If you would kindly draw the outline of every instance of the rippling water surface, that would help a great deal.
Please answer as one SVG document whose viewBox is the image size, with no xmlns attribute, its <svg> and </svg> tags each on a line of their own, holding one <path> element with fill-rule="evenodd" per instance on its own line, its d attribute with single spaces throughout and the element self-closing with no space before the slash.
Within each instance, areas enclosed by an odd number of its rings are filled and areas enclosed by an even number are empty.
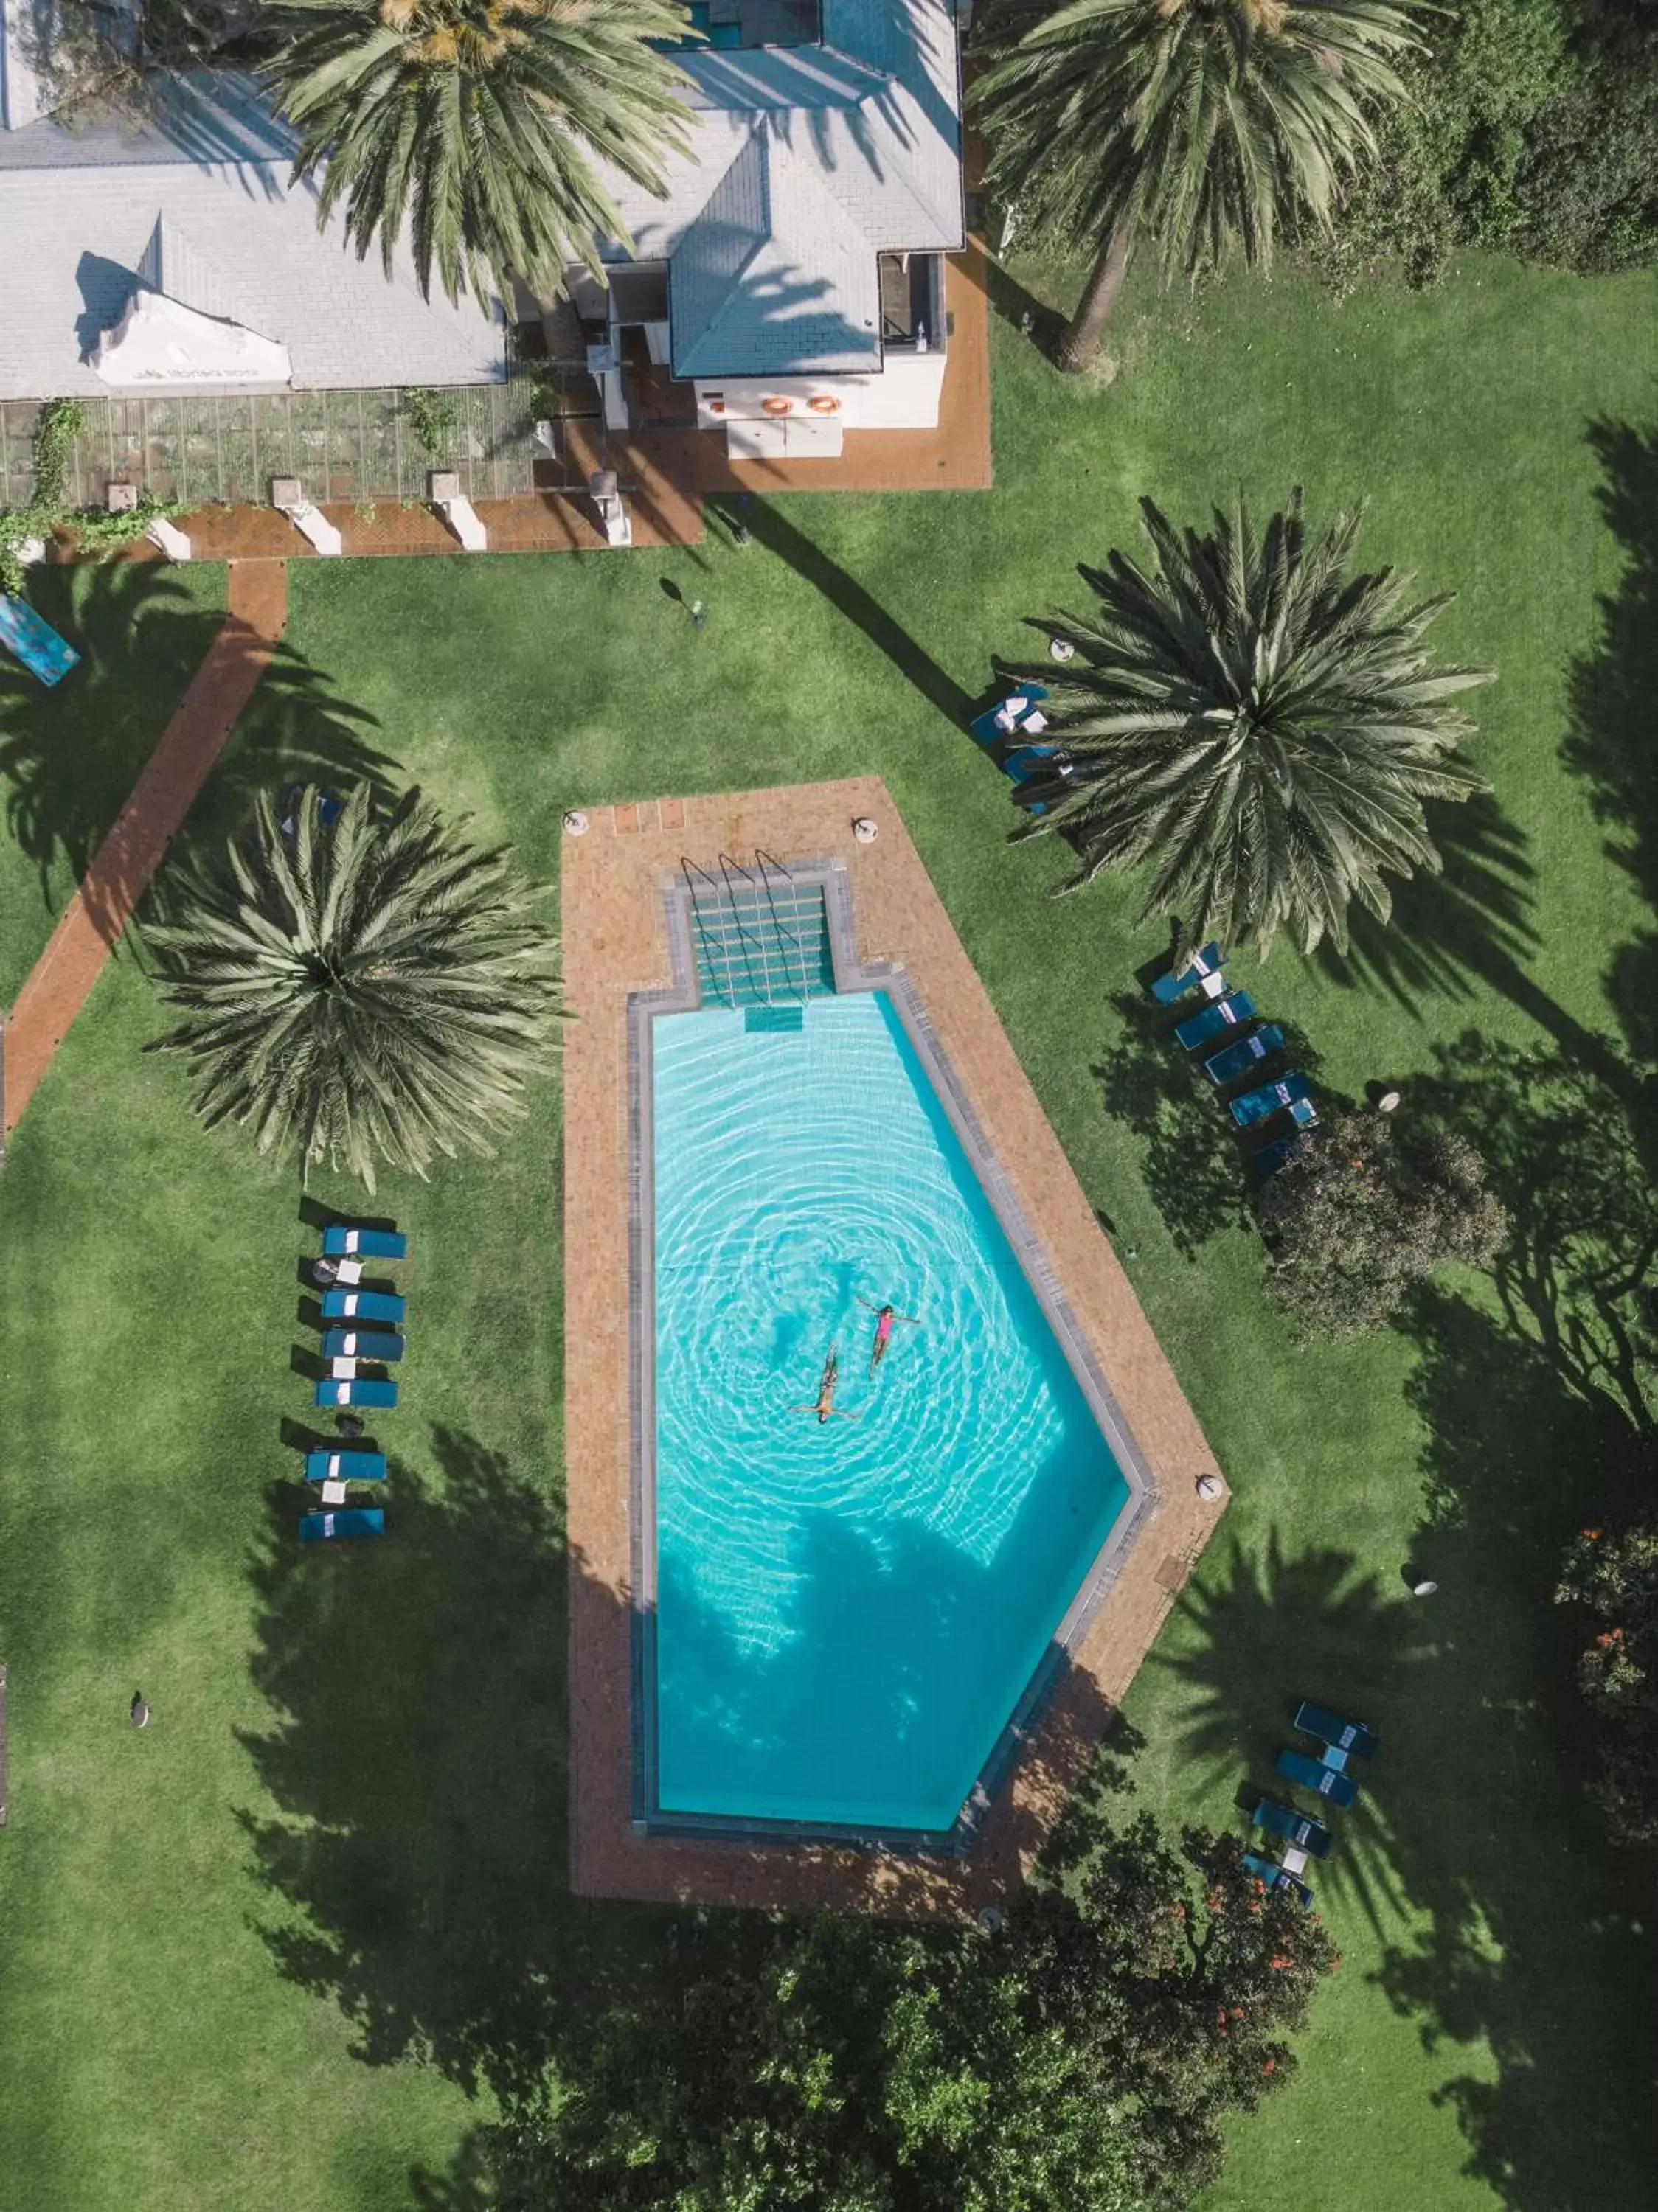
<svg viewBox="0 0 1658 2212">
<path fill-rule="evenodd" d="M 800 1033 L 746 1032 L 742 1014 L 706 1010 L 655 1020 L 658 1509 L 657 1725 L 660 1804 L 667 1810 L 930 1829 L 948 1828 L 1128 1492 L 1124 1480 L 885 993 L 814 1000 Z M 875 1318 L 860 1297 L 907 1313 L 878 1372 L 869 1373 Z M 840 1356 L 839 1417 L 820 1425 L 809 1409 L 830 1350 Z"/>
</svg>

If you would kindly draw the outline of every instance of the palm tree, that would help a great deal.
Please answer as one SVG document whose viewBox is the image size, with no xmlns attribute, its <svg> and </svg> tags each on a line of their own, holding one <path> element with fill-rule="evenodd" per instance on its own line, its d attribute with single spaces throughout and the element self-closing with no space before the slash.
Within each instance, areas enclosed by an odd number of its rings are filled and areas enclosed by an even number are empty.
<svg viewBox="0 0 1658 2212">
<path fill-rule="evenodd" d="M 991 145 L 986 185 L 1023 225 L 1060 249 L 1094 253 L 1093 270 L 1057 354 L 1061 367 L 1078 371 L 1094 357 L 1140 234 L 1152 239 L 1166 270 L 1198 275 L 1239 248 L 1250 266 L 1269 266 L 1277 238 L 1311 227 L 1327 233 L 1342 185 L 1375 149 L 1374 112 L 1404 96 L 1394 61 L 1414 46 L 1419 0 L 1076 0 L 1056 9 L 1036 0 L 992 0 L 978 46 L 986 65 L 974 92 Z"/>
<path fill-rule="evenodd" d="M 252 836 L 229 846 L 222 871 L 198 873 L 184 886 L 174 920 L 148 927 L 165 996 L 186 1018 L 152 1048 L 184 1052 L 192 1063 L 195 1111 L 211 1127 L 227 1121 L 253 1127 L 261 1152 L 296 1148 L 303 1165 L 342 1163 L 374 1188 L 375 1158 L 423 1176 L 435 1153 L 490 1152 L 488 1139 L 523 1114 L 523 1083 L 549 1062 L 559 1010 L 556 939 L 525 914 L 540 895 L 514 875 L 505 850 L 483 851 L 460 842 L 416 790 L 387 813 L 376 814 L 370 785 L 359 783 L 327 827 L 320 792 L 307 786 L 283 823 L 268 793 L 259 795 Z"/>
<path fill-rule="evenodd" d="M 279 0 L 272 14 L 290 36 L 265 70 L 283 112 L 300 131 L 295 178 L 320 177 L 319 222 L 343 206 L 347 235 L 362 258 L 377 238 L 389 276 L 395 244 L 406 228 L 422 290 L 429 295 L 434 273 L 452 301 L 467 283 L 485 305 L 514 271 L 533 289 L 556 293 L 572 262 L 599 269 L 597 240 L 625 239 L 625 228 L 596 164 L 600 160 L 652 193 L 664 192 L 663 154 L 686 149 L 688 113 L 675 96 L 685 78 L 649 41 L 682 37 L 686 18 L 673 0 Z"/>
<path fill-rule="evenodd" d="M 1047 685 L 1044 708 L 1058 752 L 1015 795 L 1035 811 L 1021 836 L 1066 831 L 1082 858 L 1081 883 L 1108 867 L 1155 863 L 1140 915 L 1184 915 L 1183 955 L 1211 935 L 1267 949 L 1281 927 L 1308 952 L 1327 934 L 1344 950 L 1350 901 L 1384 921 L 1391 910 L 1387 878 L 1441 865 L 1424 817 L 1425 800 L 1461 800 L 1486 787 L 1456 750 L 1471 726 L 1448 702 L 1491 677 L 1486 670 L 1432 667 L 1420 641 L 1452 594 L 1405 605 L 1409 579 L 1393 573 L 1349 574 L 1362 514 L 1342 515 L 1321 538 L 1308 538 L 1300 489 L 1259 533 L 1241 497 L 1205 532 L 1178 532 L 1149 499 L 1140 503 L 1154 557 L 1149 574 L 1116 550 L 1103 570 L 1080 570 L 1098 603 L 1092 619 L 1064 616 L 1032 625 L 1074 648 L 1069 660 L 1003 674 Z"/>
</svg>

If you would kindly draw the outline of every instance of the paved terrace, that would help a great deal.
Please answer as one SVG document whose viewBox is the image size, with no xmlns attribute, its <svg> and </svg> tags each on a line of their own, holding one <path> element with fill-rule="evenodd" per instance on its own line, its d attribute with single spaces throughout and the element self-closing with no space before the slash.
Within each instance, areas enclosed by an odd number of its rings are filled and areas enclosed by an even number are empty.
<svg viewBox="0 0 1658 2212">
<path fill-rule="evenodd" d="M 1031 1087 L 882 782 L 866 777 L 844 782 L 605 808 L 564 848 L 563 925 L 569 1005 L 578 1018 L 567 1034 L 565 1163 L 568 1508 L 571 1579 L 571 1884 L 582 1894 L 765 1907 L 841 1906 L 903 1917 L 960 1918 L 1015 1893 L 1224 1509 L 1197 1497 L 1196 1479 L 1216 1466 L 1201 1431 Z M 971 1856 L 930 1860 L 820 1844 L 687 1840 L 640 1833 L 633 1826 L 630 1591 L 629 1102 L 626 1012 L 630 994 L 673 983 L 662 896 L 685 855 L 703 866 L 759 846 L 783 858 L 839 860 L 849 872 L 860 962 L 901 964 L 1149 1468 L 1159 1501 L 1061 1677 Z M 850 825 L 861 815 L 880 825 L 877 842 L 858 845 Z"/>
<path fill-rule="evenodd" d="M 533 495 L 474 500 L 495 552 L 601 550 L 605 543 L 583 488 L 593 470 L 615 469 L 640 549 L 701 542 L 704 504 L 710 496 L 813 490 L 881 492 L 989 489 L 992 481 L 984 253 L 974 240 L 966 252 L 948 260 L 946 297 L 953 325 L 939 426 L 934 431 L 847 431 L 844 454 L 837 460 L 730 462 L 722 436 L 694 427 L 690 390 L 643 370 L 631 372 L 640 425 L 628 434 L 607 433 L 597 416 L 559 418 L 559 460 L 536 471 L 547 480 Z M 322 501 L 322 511 L 342 533 L 344 554 L 350 557 L 458 554 L 460 544 L 430 507 L 381 501 L 371 516 L 353 502 Z M 317 556 L 284 516 L 267 506 L 201 507 L 184 520 L 195 557 L 210 560 L 310 559 Z M 142 541 L 117 557 L 150 561 L 162 556 Z"/>
</svg>

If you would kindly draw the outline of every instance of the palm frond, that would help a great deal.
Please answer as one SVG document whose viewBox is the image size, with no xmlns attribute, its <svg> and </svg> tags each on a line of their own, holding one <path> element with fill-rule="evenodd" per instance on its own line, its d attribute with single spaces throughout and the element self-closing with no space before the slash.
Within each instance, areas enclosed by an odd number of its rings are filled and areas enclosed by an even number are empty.
<svg viewBox="0 0 1658 2212">
<path fill-rule="evenodd" d="M 1153 556 L 1148 571 L 1119 552 L 1082 573 L 1095 598 L 1090 615 L 1039 618 L 1034 628 L 1072 641 L 1076 656 L 1063 667 L 1003 668 L 1015 682 L 1042 682 L 1054 754 L 1046 771 L 1021 783 L 1015 798 L 1033 813 L 1021 836 L 1064 832 L 1079 854 L 1078 884 L 1108 868 L 1152 863 L 1142 915 L 1180 915 L 1189 951 L 1211 936 L 1269 947 L 1280 928 L 1309 952 L 1326 936 L 1344 947 L 1350 903 L 1386 917 L 1389 879 L 1440 866 L 1424 810 L 1428 803 L 1463 800 L 1486 787 L 1459 749 L 1472 726 L 1449 702 L 1491 676 L 1479 668 L 1432 666 L 1421 641 L 1449 595 L 1406 604 L 1409 580 L 1391 571 L 1351 575 L 1359 517 L 1341 516 L 1320 536 L 1308 532 L 1299 492 L 1258 532 L 1242 500 L 1213 516 L 1208 532 L 1179 531 L 1148 500 L 1142 513 Z"/>
<path fill-rule="evenodd" d="M 174 919 L 146 929 L 165 999 L 185 1017 L 155 1047 L 185 1054 L 192 1065 L 197 1113 L 210 1126 L 228 1121 L 251 1128 L 261 1152 L 296 1149 L 305 1164 L 342 1164 L 373 1188 L 377 1161 L 424 1176 L 435 1155 L 483 1152 L 522 1114 L 525 1081 L 548 1064 L 561 1015 L 557 941 L 532 915 L 541 894 L 515 876 L 505 849 L 484 850 L 462 842 L 416 790 L 387 815 L 377 813 L 369 784 L 354 788 L 332 826 L 322 826 L 319 792 L 309 787 L 292 803 L 285 830 L 268 795 L 260 796 L 251 835 L 229 847 L 222 868 L 198 874 L 184 889 Z"/>
<path fill-rule="evenodd" d="M 664 155 L 689 148 L 689 112 L 678 96 L 686 80 L 652 41 L 673 41 L 685 32 L 686 15 L 672 0 L 276 0 L 270 12 L 287 35 L 265 70 L 282 112 L 299 132 L 294 177 L 319 182 L 319 221 L 341 211 L 347 238 L 361 258 L 377 246 L 389 275 L 399 240 L 406 240 L 424 293 L 436 283 L 453 301 L 469 286 L 485 304 L 516 274 L 534 288 L 556 293 L 570 264 L 598 267 L 600 240 L 625 238 L 625 227 L 596 163 L 600 159 L 658 196 L 665 190 Z"/>
<path fill-rule="evenodd" d="M 1375 148 L 1374 116 L 1405 96 L 1397 63 L 1421 43 L 1422 0 L 1076 0 L 1054 9 L 1041 0 L 989 0 L 975 41 L 984 64 L 973 92 L 991 143 L 987 185 L 1027 228 L 1059 246 L 1091 251 L 1129 225 L 1155 239 L 1167 270 L 1197 275 L 1238 251 L 1250 265 L 1268 265 L 1280 240 L 1328 228 L 1343 187 Z"/>
</svg>

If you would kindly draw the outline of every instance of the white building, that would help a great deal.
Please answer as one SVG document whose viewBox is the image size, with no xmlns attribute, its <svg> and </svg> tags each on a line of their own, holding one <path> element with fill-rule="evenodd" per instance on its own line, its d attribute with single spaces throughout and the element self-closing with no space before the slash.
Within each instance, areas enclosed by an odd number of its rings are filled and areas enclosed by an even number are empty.
<svg viewBox="0 0 1658 2212">
<path fill-rule="evenodd" d="M 671 158 L 664 199 L 609 179 L 631 239 L 605 248 L 609 289 L 576 270 L 570 280 L 613 426 L 628 420 L 626 361 L 637 352 L 694 386 L 698 419 L 743 453 L 838 453 L 842 428 L 936 426 L 948 348 L 941 256 L 964 244 L 959 46 L 953 0 L 698 0 L 692 14 L 709 40 L 678 50 L 694 122 L 692 154 Z M 64 129 L 49 113 L 30 59 L 28 12 L 53 0 L 0 0 L 0 399 L 180 390 L 231 392 L 483 384 L 507 375 L 505 317 L 423 297 L 402 253 L 391 279 L 346 248 L 338 221 L 319 234 L 314 192 L 289 182 L 293 143 L 247 80 L 213 72 L 168 82 L 154 121 L 141 129 Z"/>
<path fill-rule="evenodd" d="M 936 427 L 948 347 L 942 255 L 965 244 L 959 40 L 951 0 L 708 0 L 705 22 L 713 44 L 680 52 L 697 121 L 692 155 L 671 162 L 667 198 L 660 201 L 613 174 L 608 179 L 631 235 L 631 254 L 614 249 L 607 314 L 614 331 L 643 325 L 652 356 L 694 385 L 700 422 L 728 428 L 734 453 L 803 452 L 838 441 L 839 429 Z M 588 313 L 600 306 L 576 271 L 571 294 Z"/>
</svg>

